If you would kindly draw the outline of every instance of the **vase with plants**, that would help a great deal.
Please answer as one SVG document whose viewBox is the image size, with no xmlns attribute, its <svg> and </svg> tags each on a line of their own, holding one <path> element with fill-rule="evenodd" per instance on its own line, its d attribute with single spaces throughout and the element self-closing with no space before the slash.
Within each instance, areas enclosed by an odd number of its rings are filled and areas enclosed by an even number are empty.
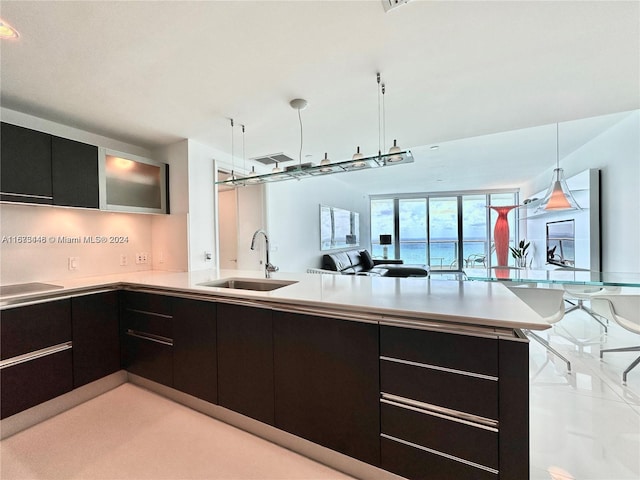
<svg viewBox="0 0 640 480">
<path fill-rule="evenodd" d="M 527 263 L 528 249 L 530 245 L 530 242 L 526 242 L 526 239 L 521 239 L 516 248 L 512 247 L 509 247 L 513 258 L 514 258 L 516 267 L 525 268 L 527 267 Z"/>
</svg>

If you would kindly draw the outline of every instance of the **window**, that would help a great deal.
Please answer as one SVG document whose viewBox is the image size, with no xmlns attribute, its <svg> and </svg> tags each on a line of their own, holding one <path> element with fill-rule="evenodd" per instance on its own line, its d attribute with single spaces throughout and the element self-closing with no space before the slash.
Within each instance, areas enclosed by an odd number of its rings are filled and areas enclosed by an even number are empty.
<svg viewBox="0 0 640 480">
<path fill-rule="evenodd" d="M 407 197 L 397 196 L 372 197 L 370 201 L 371 207 L 371 250 L 374 258 L 383 258 L 384 250 L 380 242 L 380 235 L 392 235 L 392 244 L 388 248 L 388 258 L 402 259 L 407 264 L 429 264 L 432 270 L 459 270 L 463 268 L 488 268 L 496 263 L 495 250 L 493 246 L 493 229 L 497 216 L 487 205 L 509 205 L 516 204 L 518 200 L 518 192 L 496 192 L 412 195 Z M 512 210 L 508 216 L 510 227 L 510 243 L 512 247 L 517 237 L 517 210 Z"/>
</svg>

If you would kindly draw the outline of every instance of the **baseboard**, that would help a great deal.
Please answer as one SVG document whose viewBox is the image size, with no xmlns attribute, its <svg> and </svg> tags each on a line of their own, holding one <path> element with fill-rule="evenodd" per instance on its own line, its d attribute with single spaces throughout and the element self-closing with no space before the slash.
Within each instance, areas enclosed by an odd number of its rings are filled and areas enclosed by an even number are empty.
<svg viewBox="0 0 640 480">
<path fill-rule="evenodd" d="M 33 426 L 117 387 L 127 382 L 127 371 L 121 370 L 113 374 L 107 376 L 83 386 L 38 405 L 4 419 L 0 420 L 0 440 L 8 437 Z"/>
<path fill-rule="evenodd" d="M 128 373 L 128 380 L 132 383 L 216 419 L 266 440 L 318 462 L 362 480 L 407 480 L 404 478 L 394 474 L 296 436 L 227 409 L 210 403 L 174 389 L 157 383 L 136 375 Z"/>
</svg>

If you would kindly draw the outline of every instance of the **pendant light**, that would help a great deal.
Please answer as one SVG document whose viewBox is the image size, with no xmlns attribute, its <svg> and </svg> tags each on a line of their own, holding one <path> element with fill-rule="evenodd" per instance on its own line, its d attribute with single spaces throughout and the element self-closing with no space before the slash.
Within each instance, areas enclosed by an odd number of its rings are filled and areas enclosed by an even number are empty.
<svg viewBox="0 0 640 480">
<path fill-rule="evenodd" d="M 330 166 L 331 162 L 328 158 L 326 151 L 324 156 L 325 157 L 321 160 L 320 165 L 322 168 L 319 170 L 324 173 L 328 173 L 332 171 L 333 170 Z"/>
<path fill-rule="evenodd" d="M 580 210 L 581 208 L 573 196 L 565 180 L 563 169 L 559 167 L 559 124 L 556 124 L 556 167 L 553 172 L 551 183 L 544 197 L 538 210 L 552 211 L 569 210 Z"/>
<path fill-rule="evenodd" d="M 366 166 L 366 162 L 361 160 L 365 157 L 364 156 L 360 151 L 360 146 L 357 146 L 356 154 L 355 152 L 351 159 L 355 162 L 350 166 L 353 168 L 363 168 Z"/>
<path fill-rule="evenodd" d="M 281 173 L 283 170 L 279 166 L 277 161 L 275 164 L 275 166 L 272 170 L 272 173 Z"/>
<path fill-rule="evenodd" d="M 393 146 L 389 149 L 389 155 L 394 155 L 386 160 L 389 163 L 394 163 L 399 162 L 403 160 L 403 158 L 401 154 L 402 150 L 398 145 L 397 147 L 397 141 L 395 138 Z"/>
</svg>

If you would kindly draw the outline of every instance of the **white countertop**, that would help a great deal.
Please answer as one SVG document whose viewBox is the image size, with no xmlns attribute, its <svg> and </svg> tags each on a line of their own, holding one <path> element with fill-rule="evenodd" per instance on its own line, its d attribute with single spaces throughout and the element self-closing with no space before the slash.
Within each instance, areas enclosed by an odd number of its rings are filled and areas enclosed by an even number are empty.
<svg viewBox="0 0 640 480">
<path fill-rule="evenodd" d="M 117 286 L 123 284 L 148 288 L 152 288 L 234 299 L 312 308 L 319 310 L 340 311 L 347 314 L 360 313 L 376 317 L 383 321 L 386 317 L 422 321 L 430 320 L 443 323 L 504 329 L 527 329 L 542 330 L 550 327 L 540 316 L 500 283 L 493 282 L 467 281 L 463 282 L 422 278 L 398 278 L 277 272 L 271 277 L 275 280 L 288 280 L 298 282 L 269 292 L 201 286 L 201 283 L 230 278 L 264 278 L 264 273 L 255 271 L 215 270 L 182 272 L 148 271 L 125 274 L 106 275 L 59 281 L 54 280 L 45 282 L 62 287 L 44 292 L 20 295 L 4 296 L 0 299 L 0 306 L 62 295 L 70 295 L 83 290 Z"/>
</svg>

